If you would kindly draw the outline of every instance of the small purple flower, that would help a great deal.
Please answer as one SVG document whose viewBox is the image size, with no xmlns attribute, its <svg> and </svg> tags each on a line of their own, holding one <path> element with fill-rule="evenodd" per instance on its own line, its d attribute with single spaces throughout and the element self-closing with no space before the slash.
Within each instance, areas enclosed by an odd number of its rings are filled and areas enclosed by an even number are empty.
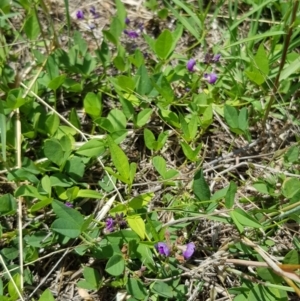
<svg viewBox="0 0 300 301">
<path fill-rule="evenodd" d="M 156 248 L 159 253 L 160 254 L 165 256 L 169 256 L 170 254 L 170 250 L 167 244 L 162 242 L 159 242 L 156 246 Z"/>
<path fill-rule="evenodd" d="M 107 218 L 106 223 L 106 231 L 111 232 L 115 231 L 114 230 L 114 222 L 113 218 Z"/>
<path fill-rule="evenodd" d="M 99 18 L 100 16 L 101 15 L 97 12 L 96 11 L 95 6 L 91 6 L 89 12 L 90 10 L 90 12 L 93 16 L 95 18 Z"/>
<path fill-rule="evenodd" d="M 130 24 L 130 20 L 127 16 L 125 19 L 125 24 L 128 26 Z"/>
<path fill-rule="evenodd" d="M 77 19 L 84 19 L 84 14 L 82 10 L 78 10 L 76 14 Z"/>
<path fill-rule="evenodd" d="M 212 58 L 212 62 L 217 63 L 218 63 L 221 57 L 221 54 L 217 54 L 213 56 L 215 57 Z"/>
<path fill-rule="evenodd" d="M 194 71 L 194 67 L 196 63 L 197 62 L 193 59 L 191 59 L 187 62 L 186 66 L 188 70 L 188 71 L 193 72 Z"/>
<path fill-rule="evenodd" d="M 210 73 L 206 73 L 204 74 L 204 78 L 211 84 L 215 84 L 215 82 L 216 82 L 218 78 L 216 73 L 212 72 Z"/>
<path fill-rule="evenodd" d="M 137 32 L 132 30 L 124 30 L 124 33 L 130 38 L 138 38 L 139 36 Z"/>
<path fill-rule="evenodd" d="M 73 206 L 73 204 L 69 202 L 66 202 L 65 205 L 66 206 L 70 208 L 74 207 Z"/>
<path fill-rule="evenodd" d="M 127 223 L 125 219 L 124 221 L 124 214 L 122 213 L 118 214 L 118 212 L 115 217 L 115 220 L 117 224 L 118 224 L 120 228 L 124 228 L 127 227 Z"/>
<path fill-rule="evenodd" d="M 195 250 L 195 244 L 192 242 L 191 242 L 186 245 L 186 249 L 183 253 L 183 255 L 186 260 L 190 258 L 191 258 L 191 257 L 193 254 Z"/>
</svg>

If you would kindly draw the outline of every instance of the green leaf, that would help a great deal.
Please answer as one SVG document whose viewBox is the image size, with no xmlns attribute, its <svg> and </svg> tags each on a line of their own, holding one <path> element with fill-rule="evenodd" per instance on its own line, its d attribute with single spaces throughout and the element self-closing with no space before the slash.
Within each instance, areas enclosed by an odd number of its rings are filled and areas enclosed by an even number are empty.
<svg viewBox="0 0 300 301">
<path fill-rule="evenodd" d="M 167 171 L 166 168 L 166 163 L 164 158 L 160 156 L 155 156 L 152 161 L 155 168 L 162 177 L 164 178 Z"/>
<path fill-rule="evenodd" d="M 225 206 L 227 209 L 231 209 L 233 207 L 235 198 L 235 195 L 237 191 L 237 185 L 233 182 L 231 181 L 226 194 L 225 199 Z"/>
<path fill-rule="evenodd" d="M 114 131 L 124 130 L 125 129 L 127 125 L 127 121 L 125 116 L 123 112 L 121 110 L 117 109 L 112 109 L 109 113 L 107 117 L 113 127 Z"/>
<path fill-rule="evenodd" d="M 57 165 L 60 166 L 64 163 L 65 159 L 64 158 L 64 152 L 62 147 L 60 143 L 57 139 L 51 138 L 53 139 L 46 140 L 44 144 L 44 152 L 46 157 L 51 161 Z"/>
<path fill-rule="evenodd" d="M 292 264 L 299 265 L 300 263 L 300 254 L 295 248 L 294 250 L 290 250 L 285 256 L 283 262 L 285 264 Z"/>
<path fill-rule="evenodd" d="M 121 0 L 116 0 L 117 14 L 118 18 L 120 22 L 121 23 L 125 23 L 126 14 L 126 10 L 125 6 Z"/>
<path fill-rule="evenodd" d="M 129 162 L 127 157 L 123 151 L 113 140 L 109 135 L 107 138 L 108 145 L 110 149 L 111 157 L 115 167 L 119 173 L 122 177 L 129 180 L 130 176 L 130 169 Z"/>
<path fill-rule="evenodd" d="M 78 224 L 78 223 L 71 220 L 67 220 L 60 218 L 58 219 L 57 219 L 52 223 L 51 228 L 52 230 L 57 232 L 61 234 L 66 237 L 71 238 L 77 238 L 81 233 L 81 226 L 79 229 Z"/>
<path fill-rule="evenodd" d="M 256 301 L 260 300 L 273 301 L 287 301 L 288 299 L 287 292 L 281 289 L 279 289 L 272 287 L 266 287 L 260 284 L 254 284 L 251 288 L 250 292 L 249 293 L 247 301 Z"/>
<path fill-rule="evenodd" d="M 167 140 L 168 136 L 168 132 L 163 132 L 161 133 L 160 133 L 158 137 L 156 142 L 154 142 L 154 150 L 157 151 L 161 149 L 165 144 L 165 143 Z"/>
<path fill-rule="evenodd" d="M 282 192 L 285 197 L 289 199 L 290 199 L 298 193 L 300 189 L 300 183 L 299 179 L 293 178 L 287 178 L 284 182 L 282 186 Z"/>
<path fill-rule="evenodd" d="M 50 81 L 48 84 L 48 88 L 53 90 L 55 91 L 65 82 L 66 76 L 65 74 L 58 76 Z"/>
<path fill-rule="evenodd" d="M 130 77 L 122 75 L 121 75 L 117 77 L 117 82 L 120 88 L 121 88 L 125 91 L 129 93 L 131 93 L 133 92 L 135 87 L 135 83 L 133 79 Z"/>
<path fill-rule="evenodd" d="M 100 93 L 96 94 L 92 92 L 87 93 L 87 94 L 84 99 L 84 108 L 85 112 L 93 118 L 100 117 L 102 113 L 102 106 L 101 95 L 99 94 Z"/>
<path fill-rule="evenodd" d="M 239 128 L 239 122 L 238 113 L 236 109 L 236 108 L 233 107 L 225 104 L 224 107 L 224 117 L 228 125 L 231 129 Z"/>
<path fill-rule="evenodd" d="M 286 63 L 286 64 L 280 75 L 280 82 L 286 79 L 287 79 L 293 74 L 297 73 L 300 69 L 300 55 L 299 55 L 290 63 Z"/>
<path fill-rule="evenodd" d="M 114 17 L 110 22 L 110 26 L 109 33 L 112 35 L 110 36 L 111 40 L 109 40 L 117 46 L 120 42 L 120 37 L 123 31 L 124 26 L 124 22 L 125 20 L 120 21 L 118 18 L 119 17 Z"/>
<path fill-rule="evenodd" d="M 66 206 L 61 202 L 54 200 L 52 204 L 53 209 L 56 214 L 58 217 L 58 219 L 54 221 L 51 227 L 53 230 L 67 237 L 74 238 L 78 237 L 81 233 L 81 229 L 84 223 L 84 220 L 81 214 L 76 210 L 72 208 L 70 208 Z"/>
<path fill-rule="evenodd" d="M 233 217 L 242 225 L 247 227 L 256 228 L 260 228 L 262 227 L 260 223 L 255 219 L 248 214 L 246 212 L 239 208 L 235 208 L 232 212 L 230 212 L 231 217 Z"/>
<path fill-rule="evenodd" d="M 293 163 L 298 161 L 299 155 L 299 147 L 295 145 L 295 146 L 290 147 L 286 153 L 285 153 L 284 157 L 287 162 Z"/>
<path fill-rule="evenodd" d="M 46 69 L 47 73 L 46 73 L 49 78 L 50 79 L 52 80 L 56 78 L 60 75 L 59 68 L 56 60 L 54 56 L 54 53 L 47 58 L 46 67 L 45 65 Z"/>
<path fill-rule="evenodd" d="M 121 275 L 124 271 L 125 267 L 125 262 L 123 256 L 119 254 L 115 254 L 109 259 L 106 265 L 105 270 L 107 273 L 113 276 L 117 276 Z"/>
<path fill-rule="evenodd" d="M 101 155 L 105 152 L 105 143 L 102 141 L 94 139 L 90 140 L 80 147 L 76 152 L 76 154 L 88 157 L 97 157 Z"/>
<path fill-rule="evenodd" d="M 87 43 L 84 38 L 83 40 L 82 34 L 78 31 L 75 31 L 73 35 L 74 43 L 74 45 L 77 45 L 77 47 L 80 52 L 82 56 L 86 56 L 85 55 L 88 49 L 88 47 Z"/>
<path fill-rule="evenodd" d="M 254 59 L 251 63 L 250 69 L 245 71 L 246 74 L 250 80 L 251 80 L 258 85 L 262 85 L 266 80 L 269 73 L 269 61 L 266 53 L 264 49 L 263 43 L 261 43 L 255 56 L 254 55 Z"/>
<path fill-rule="evenodd" d="M 156 143 L 155 137 L 151 130 L 150 130 L 146 128 L 144 130 L 144 136 L 143 134 L 144 138 L 145 144 L 148 149 L 153 150 L 154 146 L 155 141 Z"/>
<path fill-rule="evenodd" d="M 162 110 L 160 111 L 161 117 L 166 123 L 171 125 L 177 128 L 180 128 L 180 125 L 178 116 L 174 112 L 167 110 Z"/>
<path fill-rule="evenodd" d="M 38 20 L 33 10 L 32 12 L 27 19 L 24 25 L 24 31 L 27 36 L 29 40 L 36 40 L 36 39 L 40 33 L 40 28 Z"/>
<path fill-rule="evenodd" d="M 245 132 L 249 128 L 248 123 L 248 111 L 246 107 L 245 107 L 241 109 L 239 115 L 238 119 L 239 129 L 240 129 Z"/>
<path fill-rule="evenodd" d="M 46 175 L 42 178 L 41 183 L 41 184 L 43 188 L 47 193 L 48 197 L 51 197 L 51 184 L 50 177 L 47 175 Z"/>
<path fill-rule="evenodd" d="M 31 206 L 30 211 L 32 213 L 40 210 L 51 204 L 53 200 L 52 198 L 48 198 L 38 202 Z"/>
<path fill-rule="evenodd" d="M 69 120 L 73 126 L 74 126 L 78 129 L 81 129 L 81 126 L 80 121 L 78 116 L 77 111 L 75 108 L 71 108 L 69 116 Z"/>
<path fill-rule="evenodd" d="M 10 248 L 2 248 L 1 253 L 4 257 L 10 260 L 14 260 L 14 259 L 18 258 L 19 255 L 17 254 L 19 253 L 17 248 L 12 247 Z"/>
<path fill-rule="evenodd" d="M 198 201 L 206 201 L 210 200 L 210 197 L 211 195 L 209 187 L 205 180 L 204 176 L 203 171 L 201 168 L 195 175 L 194 178 L 193 187 L 193 191 Z"/>
<path fill-rule="evenodd" d="M 131 295 L 138 300 L 145 300 L 145 299 L 147 296 L 147 290 L 144 284 L 138 279 L 133 278 L 129 278 L 126 285 L 127 292 Z"/>
<path fill-rule="evenodd" d="M 172 49 L 173 43 L 173 37 L 170 31 L 166 29 L 160 34 L 155 43 L 155 51 L 157 55 L 160 59 L 166 59 L 169 55 Z"/>
<path fill-rule="evenodd" d="M 19 292 L 22 292 L 21 285 L 21 278 L 20 274 L 17 273 L 12 277 L 13 279 L 9 281 L 8 286 L 8 292 L 10 296 L 10 300 L 14 301 L 15 300 L 19 300 L 19 296 L 17 291 L 15 287 L 15 284 L 17 287 Z M 13 283 L 14 280 L 14 285 Z"/>
<path fill-rule="evenodd" d="M 137 166 L 138 165 L 134 162 L 133 161 L 130 165 L 130 175 L 129 180 L 130 184 L 133 184 L 134 178 L 136 174 Z"/>
<path fill-rule="evenodd" d="M 51 184 L 52 187 L 57 187 L 55 186 L 62 187 L 69 187 L 73 185 L 74 183 L 70 178 L 63 174 L 59 173 L 56 173 L 50 176 Z"/>
<path fill-rule="evenodd" d="M 77 197 L 88 198 L 98 199 L 102 199 L 103 198 L 103 194 L 100 193 L 94 190 L 84 189 L 82 189 L 78 191 Z"/>
<path fill-rule="evenodd" d="M 42 294 L 39 299 L 38 301 L 55 301 L 55 300 L 50 290 L 50 289 L 47 288 Z"/>
<path fill-rule="evenodd" d="M 154 86 L 161 95 L 165 100 L 167 103 L 168 104 L 172 103 L 174 99 L 174 91 L 172 87 L 168 81 L 163 75 L 160 80 L 160 82 L 153 83 L 154 85 Z"/>
<path fill-rule="evenodd" d="M 40 200 L 45 200 L 49 198 L 46 196 L 42 196 L 38 191 L 36 187 L 29 185 L 21 185 L 15 192 L 15 197 L 23 196 L 27 196 L 39 199 Z"/>
<path fill-rule="evenodd" d="M 138 68 L 137 72 L 137 76 L 139 76 L 139 81 L 137 87 L 137 93 L 142 96 L 144 95 L 148 95 L 152 89 L 153 87 L 144 63 Z"/>
<path fill-rule="evenodd" d="M 83 163 L 81 158 L 76 156 L 73 156 L 69 159 L 68 159 L 65 165 L 65 170 L 74 180 L 79 181 L 83 177 L 85 169 L 85 164 Z"/>
<path fill-rule="evenodd" d="M 52 113 L 48 115 L 47 114 L 46 120 L 44 122 L 44 128 L 47 134 L 49 134 L 49 136 L 53 136 L 56 132 L 59 126 L 60 121 L 58 116 L 57 115 L 57 114 Z"/>
<path fill-rule="evenodd" d="M 145 237 L 145 224 L 141 216 L 137 215 L 129 215 L 131 216 L 127 216 L 126 220 L 128 223 L 128 224 L 133 231 L 138 234 L 141 239 L 144 239 Z"/>
<path fill-rule="evenodd" d="M 160 281 L 156 281 L 152 287 L 152 292 L 159 295 L 160 296 L 164 297 L 169 299 L 174 297 L 174 291 L 173 287 L 168 285 L 167 283 Z"/>
<path fill-rule="evenodd" d="M 244 228 L 242 224 L 240 222 L 236 215 L 232 212 L 230 212 L 230 215 L 235 225 L 240 233 L 243 233 L 244 232 Z"/>
<path fill-rule="evenodd" d="M 202 147 L 202 144 L 199 144 L 195 150 L 192 149 L 190 145 L 189 145 L 185 142 L 180 142 L 182 149 L 186 157 L 191 161 L 196 161 L 199 153 Z"/>
<path fill-rule="evenodd" d="M 90 290 L 96 290 L 100 288 L 102 283 L 101 277 L 99 273 L 96 269 L 89 267 L 84 267 L 83 272 L 84 279 L 87 281 L 83 282 L 85 281 L 80 281 L 76 284 L 80 287 Z"/>
<path fill-rule="evenodd" d="M 128 204 L 129 207 L 134 209 L 135 210 L 141 209 L 142 208 L 148 204 L 151 200 L 153 198 L 154 194 L 149 192 L 150 193 L 145 193 L 133 198 Z"/>
<path fill-rule="evenodd" d="M 178 171 L 174 169 L 169 169 L 171 170 L 167 170 L 166 174 L 165 172 L 163 179 L 164 177 L 164 180 L 167 180 L 172 178 L 178 175 L 179 173 Z"/>
<path fill-rule="evenodd" d="M 146 108 L 148 109 L 145 109 L 138 113 L 137 117 L 136 124 L 137 127 L 141 127 L 145 125 L 149 120 L 153 112 L 154 111 L 150 108 Z"/>
<path fill-rule="evenodd" d="M 14 198 L 11 194 L 7 194 L 0 196 L 0 216 L 9 215 L 13 214 L 16 212 L 17 206 L 16 200 Z"/>
</svg>

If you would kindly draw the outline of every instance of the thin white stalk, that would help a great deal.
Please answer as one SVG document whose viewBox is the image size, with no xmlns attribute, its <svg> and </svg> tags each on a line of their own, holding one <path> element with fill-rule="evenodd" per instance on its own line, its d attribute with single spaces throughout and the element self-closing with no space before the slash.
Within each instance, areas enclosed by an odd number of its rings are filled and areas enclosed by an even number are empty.
<svg viewBox="0 0 300 301">
<path fill-rule="evenodd" d="M 22 199 L 20 196 L 18 199 L 18 210 L 17 214 L 18 218 L 18 234 L 19 248 L 19 257 L 20 279 L 20 285 L 21 291 L 23 291 L 24 285 L 24 266 L 23 245 L 23 236 L 22 215 Z M 16 125 L 16 159 L 18 170 L 22 167 L 21 146 L 21 129 L 20 114 L 19 109 L 18 107 L 15 111 Z"/>
</svg>

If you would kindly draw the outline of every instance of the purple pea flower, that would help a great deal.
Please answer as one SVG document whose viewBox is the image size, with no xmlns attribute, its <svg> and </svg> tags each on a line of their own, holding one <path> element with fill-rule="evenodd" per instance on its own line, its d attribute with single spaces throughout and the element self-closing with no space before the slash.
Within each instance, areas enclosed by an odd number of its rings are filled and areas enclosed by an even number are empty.
<svg viewBox="0 0 300 301">
<path fill-rule="evenodd" d="M 69 202 L 66 202 L 65 205 L 66 206 L 70 208 L 74 207 L 73 206 L 73 204 Z"/>
<path fill-rule="evenodd" d="M 215 84 L 216 80 L 217 82 L 218 77 L 216 73 L 212 72 L 210 73 L 206 73 L 204 74 L 204 78 L 211 84 Z"/>
<path fill-rule="evenodd" d="M 221 54 L 217 54 L 213 56 L 215 57 L 212 58 L 212 62 L 217 63 L 218 63 L 221 57 Z"/>
<path fill-rule="evenodd" d="M 162 242 L 158 242 L 158 245 L 157 243 L 156 248 L 160 255 L 169 256 L 170 254 L 170 250 L 167 244 Z"/>
<path fill-rule="evenodd" d="M 186 245 L 186 249 L 183 253 L 184 258 L 187 260 L 192 256 L 195 250 L 195 244 L 192 242 L 191 242 Z"/>
<path fill-rule="evenodd" d="M 139 37 L 139 36 L 137 32 L 133 30 L 124 30 L 124 33 L 130 38 L 134 38 L 132 39 L 137 38 Z"/>
<path fill-rule="evenodd" d="M 197 62 L 193 59 L 191 59 L 187 62 L 186 66 L 188 70 L 188 71 L 193 72 L 194 71 L 194 67 L 196 63 Z"/>
<path fill-rule="evenodd" d="M 107 218 L 106 223 L 106 231 L 111 232 L 115 231 L 114 230 L 114 222 L 113 218 Z"/>
<path fill-rule="evenodd" d="M 82 10 L 78 10 L 76 14 L 77 19 L 84 19 L 84 14 Z"/>
<path fill-rule="evenodd" d="M 130 24 L 130 20 L 127 16 L 125 19 L 125 24 L 128 26 Z"/>
</svg>

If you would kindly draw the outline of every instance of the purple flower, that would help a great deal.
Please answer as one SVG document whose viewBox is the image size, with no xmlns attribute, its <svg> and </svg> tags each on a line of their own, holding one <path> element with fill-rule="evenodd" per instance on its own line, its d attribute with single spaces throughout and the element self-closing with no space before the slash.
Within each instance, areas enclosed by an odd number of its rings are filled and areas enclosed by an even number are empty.
<svg viewBox="0 0 300 301">
<path fill-rule="evenodd" d="M 186 260 L 190 258 L 191 258 L 191 257 L 193 254 L 195 250 L 195 244 L 192 242 L 191 242 L 186 245 L 186 249 L 183 253 L 183 255 Z"/>
<path fill-rule="evenodd" d="M 96 11 L 95 6 L 91 6 L 89 12 L 90 10 L 90 13 L 94 16 L 92 17 L 96 18 L 100 17 L 100 14 L 97 12 Z"/>
<path fill-rule="evenodd" d="M 128 26 L 130 24 L 130 20 L 127 16 L 125 19 L 125 24 Z"/>
<path fill-rule="evenodd" d="M 77 19 L 83 19 L 84 18 L 84 14 L 82 10 L 78 10 L 76 14 Z"/>
<path fill-rule="evenodd" d="M 212 72 L 210 73 L 206 73 L 204 74 L 204 78 L 211 84 L 215 84 L 215 82 L 216 82 L 218 78 L 216 73 Z"/>
<path fill-rule="evenodd" d="M 191 59 L 187 62 L 186 66 L 188 70 L 188 71 L 193 72 L 194 71 L 194 67 L 196 63 L 197 62 L 193 59 Z"/>
<path fill-rule="evenodd" d="M 221 54 L 217 54 L 213 56 L 215 57 L 212 58 L 212 62 L 217 63 L 218 63 L 221 57 Z"/>
<path fill-rule="evenodd" d="M 111 232 L 115 231 L 114 230 L 114 222 L 113 218 L 107 218 L 106 223 L 106 231 Z"/>
<path fill-rule="evenodd" d="M 137 32 L 132 30 L 124 30 L 124 33 L 130 38 L 138 38 L 139 36 Z"/>
<path fill-rule="evenodd" d="M 127 227 L 127 223 L 125 219 L 124 221 L 124 214 L 122 213 L 121 212 L 119 216 L 118 212 L 115 217 L 115 220 L 117 224 L 118 224 L 120 228 L 123 228 Z"/>
<path fill-rule="evenodd" d="M 73 206 L 73 204 L 69 202 L 66 202 L 65 205 L 66 206 L 70 208 L 74 207 Z"/>
<path fill-rule="evenodd" d="M 159 253 L 160 254 L 165 256 L 169 256 L 170 254 L 170 250 L 167 244 L 162 242 L 159 242 L 156 246 L 156 248 Z"/>
</svg>

